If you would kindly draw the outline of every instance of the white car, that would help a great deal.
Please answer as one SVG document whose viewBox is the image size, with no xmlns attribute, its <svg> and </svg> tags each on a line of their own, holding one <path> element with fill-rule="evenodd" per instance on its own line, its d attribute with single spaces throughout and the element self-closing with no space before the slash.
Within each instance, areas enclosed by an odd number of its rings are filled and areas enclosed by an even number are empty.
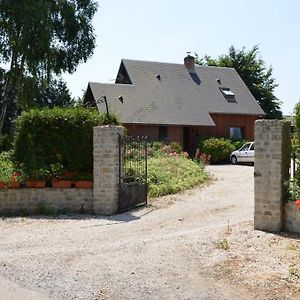
<svg viewBox="0 0 300 300">
<path fill-rule="evenodd" d="M 238 163 L 253 163 L 254 165 L 254 153 L 255 155 L 254 148 L 254 142 L 249 142 L 245 144 L 241 147 L 241 148 L 232 152 L 230 156 L 230 160 L 233 165 L 234 165 Z"/>
</svg>

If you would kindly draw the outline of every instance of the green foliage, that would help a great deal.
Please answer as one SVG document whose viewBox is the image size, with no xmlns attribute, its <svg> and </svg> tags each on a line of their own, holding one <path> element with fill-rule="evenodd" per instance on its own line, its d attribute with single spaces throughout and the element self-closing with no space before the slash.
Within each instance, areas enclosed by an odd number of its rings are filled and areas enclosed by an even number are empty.
<svg viewBox="0 0 300 300">
<path fill-rule="evenodd" d="M 174 154 L 178 154 L 178 155 L 183 153 L 183 150 L 180 144 L 176 142 L 165 143 L 160 141 L 156 141 L 149 143 L 148 150 L 148 155 L 151 157 L 159 157 L 165 155 L 169 155 L 173 153 Z"/>
<path fill-rule="evenodd" d="M 296 130 L 292 136 L 291 142 L 292 146 L 292 156 L 294 157 L 295 161 L 295 165 L 299 165 L 300 159 L 300 102 L 298 102 L 295 107 L 295 116 Z M 294 178 L 291 179 L 289 183 L 288 184 L 287 182 L 290 199 L 291 200 L 293 201 L 300 198 L 300 168 L 298 167 L 295 172 Z"/>
<path fill-rule="evenodd" d="M 248 142 L 245 140 L 234 140 L 236 141 L 231 141 L 231 143 L 234 147 L 235 149 L 233 150 L 237 150 L 239 149 L 246 143 Z"/>
<path fill-rule="evenodd" d="M 14 165 L 11 159 L 11 153 L 9 152 L 2 152 L 0 155 L 0 182 L 6 183 L 7 184 L 11 182 L 13 176 L 14 170 Z"/>
<path fill-rule="evenodd" d="M 182 156 L 178 157 L 163 156 L 157 158 L 153 157 L 148 160 L 148 192 L 150 197 L 155 197 L 170 194 L 176 193 L 181 191 L 192 187 L 204 182 L 208 179 L 208 176 L 204 169 L 202 164 L 200 165 Z"/>
<path fill-rule="evenodd" d="M 95 40 L 94 29 L 92 25 L 92 20 L 97 8 L 97 2 L 93 0 L 62 0 L 58 1 L 52 0 L 0 0 L 0 63 L 10 67 L 5 70 L 5 76 L 6 85 L 2 102 L 2 107 L 0 115 L 0 133 L 2 133 L 3 123 L 5 119 L 8 106 L 16 102 L 16 106 L 11 105 L 13 110 L 12 117 L 16 117 L 19 102 L 24 91 L 31 93 L 30 88 L 25 89 L 25 80 L 29 78 L 49 81 L 53 75 L 60 75 L 64 72 L 73 73 L 79 64 L 87 61 L 92 54 L 95 47 Z"/>
<path fill-rule="evenodd" d="M 273 119 L 282 119 L 282 113 L 280 107 L 281 103 L 274 94 L 274 90 L 278 85 L 272 75 L 272 67 L 267 68 L 264 61 L 259 57 L 259 48 L 257 45 L 248 51 L 246 51 L 244 46 L 241 50 L 235 49 L 232 45 L 229 49 L 228 54 L 222 55 L 216 59 L 206 56 L 203 58 L 196 57 L 196 62 L 201 65 L 228 67 L 234 68 L 243 80 L 266 114 L 264 118 Z"/>
<path fill-rule="evenodd" d="M 219 162 L 223 162 L 228 160 L 231 152 L 235 150 L 235 147 L 229 139 L 219 138 L 210 138 L 205 140 L 200 143 L 200 150 L 207 155 L 210 154 L 211 156 L 210 160 L 214 163 Z"/>
<path fill-rule="evenodd" d="M 9 150 L 11 147 L 10 139 L 8 135 L 9 134 L 4 134 L 0 135 L 0 152 L 5 151 L 9 151 Z"/>
<path fill-rule="evenodd" d="M 16 123 L 16 131 L 14 145 L 14 157 L 22 166 L 26 174 L 37 177 L 42 177 L 41 170 L 46 170 L 51 173 L 51 165 L 59 163 L 63 165 L 66 170 L 87 173 L 93 173 L 93 127 L 97 125 L 106 124 L 118 124 L 116 118 L 111 114 L 109 120 L 106 114 L 100 114 L 94 110 L 83 108 L 69 108 L 67 109 L 57 108 L 51 109 L 35 109 L 22 113 Z"/>
</svg>

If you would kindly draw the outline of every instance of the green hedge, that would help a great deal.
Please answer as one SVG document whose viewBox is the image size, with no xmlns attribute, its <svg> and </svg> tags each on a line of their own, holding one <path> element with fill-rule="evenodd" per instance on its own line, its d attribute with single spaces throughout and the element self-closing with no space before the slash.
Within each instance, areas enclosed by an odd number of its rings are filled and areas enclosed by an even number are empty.
<svg viewBox="0 0 300 300">
<path fill-rule="evenodd" d="M 200 151 L 206 154 L 211 156 L 210 159 L 212 163 L 221 162 L 223 162 L 229 160 L 230 153 L 236 149 L 235 145 L 232 144 L 231 140 L 222 138 L 210 138 L 205 140 L 201 141 L 200 145 Z"/>
<path fill-rule="evenodd" d="M 118 124 L 116 117 L 111 115 L 109 120 L 105 114 L 101 114 L 95 110 L 84 108 L 54 108 L 52 109 L 47 108 L 43 109 L 35 109 L 22 113 L 16 123 L 16 131 L 14 143 L 14 157 L 16 161 L 20 163 L 27 172 L 43 169 L 50 169 L 50 164 L 60 163 L 64 166 L 66 170 L 87 173 L 92 173 L 93 169 L 93 127 L 97 125 L 108 124 Z"/>
</svg>

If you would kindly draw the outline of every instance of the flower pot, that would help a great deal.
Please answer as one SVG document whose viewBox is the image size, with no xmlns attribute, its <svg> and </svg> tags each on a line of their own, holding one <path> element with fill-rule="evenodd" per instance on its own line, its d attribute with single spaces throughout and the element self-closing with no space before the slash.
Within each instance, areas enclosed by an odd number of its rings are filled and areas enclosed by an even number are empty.
<svg viewBox="0 0 300 300">
<path fill-rule="evenodd" d="M 52 181 L 51 179 L 52 187 L 55 188 L 71 188 L 72 182 L 71 180 L 63 180 L 53 179 Z"/>
<path fill-rule="evenodd" d="M 12 182 L 8 184 L 8 188 L 19 188 L 20 186 L 20 182 Z"/>
<path fill-rule="evenodd" d="M 87 189 L 92 189 L 93 187 L 93 181 L 85 180 L 78 180 L 80 181 L 76 181 L 75 184 L 76 188 Z"/>
<path fill-rule="evenodd" d="M 0 189 L 4 189 L 8 187 L 7 186 L 4 182 L 0 182 Z"/>
<path fill-rule="evenodd" d="M 29 180 L 25 182 L 26 187 L 29 188 L 45 188 L 46 185 L 46 181 L 44 180 Z"/>
</svg>

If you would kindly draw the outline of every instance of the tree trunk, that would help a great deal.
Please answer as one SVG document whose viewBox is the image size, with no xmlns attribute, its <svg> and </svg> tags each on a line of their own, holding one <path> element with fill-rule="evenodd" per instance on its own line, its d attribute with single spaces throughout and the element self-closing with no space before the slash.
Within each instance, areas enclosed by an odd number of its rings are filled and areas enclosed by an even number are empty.
<svg viewBox="0 0 300 300">
<path fill-rule="evenodd" d="M 4 134 L 3 133 L 3 129 L 4 123 L 6 116 L 7 110 L 9 103 L 10 98 L 9 100 L 10 93 L 12 90 L 12 84 L 14 88 L 14 89 L 12 97 L 12 102 L 17 101 L 18 96 L 20 92 L 22 76 L 23 76 L 24 58 L 25 57 L 22 57 L 21 64 L 22 65 L 18 66 L 18 53 L 16 49 L 12 51 L 12 58 L 11 62 L 10 69 L 7 73 L 7 76 L 4 90 L 2 108 L 0 115 L 0 135 Z"/>
<path fill-rule="evenodd" d="M 9 101 L 9 89 L 10 83 L 9 76 L 6 80 L 4 91 L 3 97 L 2 108 L 0 116 L 0 135 L 2 135 L 2 133 L 4 122 L 6 115 L 8 105 Z"/>
</svg>

